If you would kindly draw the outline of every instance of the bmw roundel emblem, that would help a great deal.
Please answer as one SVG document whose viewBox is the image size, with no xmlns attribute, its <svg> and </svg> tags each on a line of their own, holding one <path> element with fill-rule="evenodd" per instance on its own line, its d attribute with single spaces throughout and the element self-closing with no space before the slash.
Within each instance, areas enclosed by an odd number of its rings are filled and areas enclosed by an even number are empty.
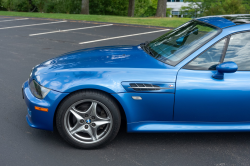
<svg viewBox="0 0 250 166">
<path fill-rule="evenodd" d="M 88 123 L 91 123 L 91 121 L 92 120 L 88 119 L 87 118 L 86 123 L 90 124 Z"/>
</svg>

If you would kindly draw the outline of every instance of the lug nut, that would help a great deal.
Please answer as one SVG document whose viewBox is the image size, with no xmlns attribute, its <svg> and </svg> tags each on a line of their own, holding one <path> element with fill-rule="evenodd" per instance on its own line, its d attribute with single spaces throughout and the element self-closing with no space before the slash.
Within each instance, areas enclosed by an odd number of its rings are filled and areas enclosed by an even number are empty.
<svg viewBox="0 0 250 166">
<path fill-rule="evenodd" d="M 94 123 L 92 123 L 92 126 L 95 127 L 97 125 Z"/>
<path fill-rule="evenodd" d="M 95 119 L 94 115 L 93 117 L 92 115 L 92 119 Z"/>
<path fill-rule="evenodd" d="M 84 123 L 84 120 L 82 119 L 81 118 L 80 123 Z"/>
<path fill-rule="evenodd" d="M 85 117 L 88 117 L 88 114 L 85 114 Z"/>
<path fill-rule="evenodd" d="M 88 125 L 85 125 L 85 129 L 88 129 Z"/>
</svg>

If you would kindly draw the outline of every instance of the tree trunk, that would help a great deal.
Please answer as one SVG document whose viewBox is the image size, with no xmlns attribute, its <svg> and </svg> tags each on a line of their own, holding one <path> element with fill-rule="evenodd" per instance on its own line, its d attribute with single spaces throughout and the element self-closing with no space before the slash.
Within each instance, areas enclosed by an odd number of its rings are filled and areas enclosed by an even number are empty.
<svg viewBox="0 0 250 166">
<path fill-rule="evenodd" d="M 89 14 L 89 0 L 82 0 L 81 13 L 82 14 Z"/>
<path fill-rule="evenodd" d="M 167 0 L 158 0 L 158 2 L 156 14 L 155 16 L 158 17 L 166 17 L 166 12 L 167 4 Z"/>
<path fill-rule="evenodd" d="M 135 0 L 129 0 L 128 14 L 129 17 L 134 17 L 134 12 L 135 4 Z"/>
</svg>

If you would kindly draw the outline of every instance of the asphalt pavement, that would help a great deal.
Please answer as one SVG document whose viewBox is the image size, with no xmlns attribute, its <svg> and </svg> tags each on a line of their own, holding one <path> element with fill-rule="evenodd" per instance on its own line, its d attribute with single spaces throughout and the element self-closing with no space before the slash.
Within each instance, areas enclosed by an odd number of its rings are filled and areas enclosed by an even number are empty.
<svg viewBox="0 0 250 166">
<path fill-rule="evenodd" d="M 27 113 L 27 109 L 21 93 L 21 84 L 28 79 L 32 67 L 46 60 L 71 51 L 93 47 L 116 45 L 137 45 L 143 42 L 152 40 L 166 33 L 168 30 L 163 27 L 156 27 L 118 24 L 91 22 L 34 18 L 27 19 L 18 17 L 9 17 L 1 16 L 0 21 L 0 131 L 0 166 L 11 166 L 15 165 L 22 166 L 31 166 L 44 165 L 49 166 L 54 165 L 67 166 L 71 165 L 78 166 L 97 166 L 101 165 L 114 166 L 194 166 L 229 166 L 250 165 L 250 133 L 127 133 L 125 124 L 122 126 L 118 135 L 112 143 L 107 146 L 100 149 L 92 150 L 80 150 L 70 146 L 61 138 L 57 132 L 53 132 L 34 129 L 28 126 L 25 117 Z"/>
</svg>

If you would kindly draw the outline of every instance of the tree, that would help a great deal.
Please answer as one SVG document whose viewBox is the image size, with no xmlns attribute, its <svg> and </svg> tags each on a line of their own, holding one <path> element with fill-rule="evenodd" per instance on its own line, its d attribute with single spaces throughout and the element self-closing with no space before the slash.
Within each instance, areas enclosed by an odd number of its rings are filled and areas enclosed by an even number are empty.
<svg viewBox="0 0 250 166">
<path fill-rule="evenodd" d="M 128 16 L 128 11 L 129 1 L 127 0 L 91 0 L 89 3 L 90 14 L 101 15 L 111 15 L 124 16 Z M 139 0 L 135 0 L 137 1 Z"/>
<path fill-rule="evenodd" d="M 129 17 L 134 17 L 135 1 L 136 0 L 129 0 L 128 14 Z"/>
<path fill-rule="evenodd" d="M 154 16 L 159 17 L 166 17 L 167 2 L 167 0 L 158 0 L 157 8 L 156 13 L 156 15 Z"/>
<path fill-rule="evenodd" d="M 203 0 L 185 0 L 186 2 L 190 2 L 190 4 L 186 7 L 182 7 L 181 12 L 181 14 L 185 14 L 188 17 L 197 17 L 211 15 L 215 15 L 232 14 L 236 14 L 249 13 L 250 11 L 250 1 L 248 0 Z"/>
<path fill-rule="evenodd" d="M 250 14 L 250 1 L 248 0 L 243 0 L 243 2 L 242 2 L 245 8 L 246 13 L 249 14 Z"/>
<path fill-rule="evenodd" d="M 184 15 L 186 17 L 192 17 L 192 18 L 196 17 L 200 17 L 204 15 L 204 12 L 210 9 L 211 5 L 221 0 L 186 0 L 183 2 L 189 2 L 189 5 L 187 6 L 183 6 L 181 9 L 181 15 Z"/>
<path fill-rule="evenodd" d="M 158 0 L 136 0 L 135 3 L 135 16 L 144 17 L 148 17 L 155 16 L 156 14 Z"/>
<path fill-rule="evenodd" d="M 38 11 L 42 13 L 43 12 L 45 12 L 44 9 L 47 2 L 47 0 L 33 0 L 33 4 L 38 8 Z"/>
<path fill-rule="evenodd" d="M 81 13 L 82 14 L 87 14 L 88 16 L 89 12 L 89 0 L 82 0 Z"/>
<path fill-rule="evenodd" d="M 203 14 L 208 15 L 216 15 L 233 14 L 241 14 L 245 13 L 246 10 L 242 3 L 242 0 L 225 0 L 214 3 L 213 3 L 209 9 Z"/>
</svg>

